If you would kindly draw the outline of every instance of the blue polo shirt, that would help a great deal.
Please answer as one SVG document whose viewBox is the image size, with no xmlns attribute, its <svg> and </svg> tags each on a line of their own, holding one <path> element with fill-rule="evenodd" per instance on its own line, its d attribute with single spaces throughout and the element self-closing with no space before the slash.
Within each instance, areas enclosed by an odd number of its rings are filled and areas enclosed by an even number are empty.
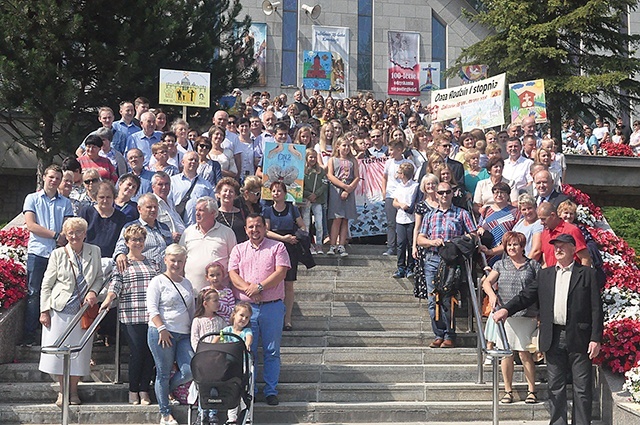
<svg viewBox="0 0 640 425">
<path fill-rule="evenodd" d="M 74 216 L 71 201 L 66 197 L 56 194 L 53 198 L 49 198 L 43 190 L 27 195 L 24 202 L 23 213 L 30 212 L 35 214 L 37 224 L 58 233 L 62 231 L 62 226 L 65 218 Z M 30 233 L 27 252 L 42 257 L 49 258 L 50 254 L 56 247 L 56 241 L 51 238 L 46 238 Z"/>
<path fill-rule="evenodd" d="M 204 196 L 213 196 L 213 187 L 209 182 L 198 176 L 197 180 L 186 204 L 183 216 L 185 227 L 195 223 L 195 208 L 197 200 Z M 192 181 L 182 173 L 171 177 L 171 189 L 170 196 L 174 201 L 176 205 L 179 204 L 186 195 L 193 181 Z"/>
<path fill-rule="evenodd" d="M 144 167 L 148 166 L 152 155 L 151 147 L 153 144 L 161 142 L 162 132 L 156 131 L 150 136 L 146 136 L 142 130 L 133 134 L 128 138 L 127 143 L 127 151 L 132 148 L 136 148 L 140 149 L 143 153 L 144 157 Z"/>
<path fill-rule="evenodd" d="M 126 124 L 121 118 L 121 120 L 115 121 L 112 125 L 112 127 L 125 134 L 127 137 L 132 135 L 137 132 L 142 130 L 141 127 L 137 126 L 133 120 L 130 124 Z"/>
</svg>

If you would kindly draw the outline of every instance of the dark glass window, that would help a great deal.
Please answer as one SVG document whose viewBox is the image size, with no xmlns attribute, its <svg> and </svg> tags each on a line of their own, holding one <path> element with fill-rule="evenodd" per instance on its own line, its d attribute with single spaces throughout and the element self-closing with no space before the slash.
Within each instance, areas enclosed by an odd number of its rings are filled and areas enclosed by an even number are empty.
<svg viewBox="0 0 640 425">
<path fill-rule="evenodd" d="M 444 72 L 446 68 L 446 53 L 447 49 L 446 30 L 446 26 L 432 11 L 432 38 L 431 42 L 432 48 L 432 62 L 440 62 L 440 68 L 441 72 L 440 77 L 440 87 L 444 89 L 445 85 Z"/>
<path fill-rule="evenodd" d="M 373 90 L 372 84 L 373 30 L 373 22 L 372 18 L 373 8 L 373 4 L 372 0 L 358 0 L 358 34 L 357 57 L 357 90 Z"/>
<path fill-rule="evenodd" d="M 298 24 L 298 0 L 283 0 L 282 37 L 281 84 L 285 86 L 297 86 L 297 69 L 298 65 L 297 50 Z"/>
</svg>

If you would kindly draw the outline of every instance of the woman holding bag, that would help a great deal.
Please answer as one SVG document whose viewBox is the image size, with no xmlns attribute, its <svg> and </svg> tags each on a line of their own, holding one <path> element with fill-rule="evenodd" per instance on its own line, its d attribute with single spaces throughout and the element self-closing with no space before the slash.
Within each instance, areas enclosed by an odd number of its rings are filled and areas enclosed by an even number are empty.
<svg viewBox="0 0 640 425">
<path fill-rule="evenodd" d="M 55 249 L 51 254 L 41 287 L 40 322 L 43 326 L 42 335 L 42 346 L 51 346 L 64 331 L 85 302 L 94 307 L 103 284 L 100 247 L 84 243 L 88 226 L 85 219 L 74 217 L 66 220 L 63 225 L 62 232 L 68 242 L 67 246 Z M 70 378 L 70 404 L 75 405 L 81 404 L 78 394 L 78 384 L 80 377 L 89 375 L 92 344 L 88 343 L 71 361 Z M 57 407 L 62 407 L 62 386 L 63 360 L 55 355 L 42 353 L 40 359 L 39 370 L 54 376 L 60 384 L 60 390 L 56 403 Z M 64 344 L 77 345 L 86 332 L 78 322 Z"/>
</svg>

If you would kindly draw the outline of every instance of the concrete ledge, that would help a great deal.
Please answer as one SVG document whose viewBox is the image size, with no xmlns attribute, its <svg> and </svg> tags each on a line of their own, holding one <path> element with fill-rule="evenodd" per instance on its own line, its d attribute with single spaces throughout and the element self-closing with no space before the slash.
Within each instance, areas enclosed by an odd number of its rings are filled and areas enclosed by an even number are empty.
<svg viewBox="0 0 640 425">
<path fill-rule="evenodd" d="M 23 318 L 26 305 L 26 301 L 24 298 L 12 306 L 8 309 L 0 309 L 0 335 L 3 335 L 0 339 L 0 364 L 5 363 L 10 363 L 14 361 L 18 339 L 22 334 Z"/>
<path fill-rule="evenodd" d="M 602 418 L 604 423 L 615 425 L 637 425 L 640 421 L 640 404 L 632 401 L 628 392 L 623 390 L 624 378 L 622 375 L 617 375 L 608 370 L 604 370 L 601 366 L 598 370 L 601 394 Z"/>
</svg>

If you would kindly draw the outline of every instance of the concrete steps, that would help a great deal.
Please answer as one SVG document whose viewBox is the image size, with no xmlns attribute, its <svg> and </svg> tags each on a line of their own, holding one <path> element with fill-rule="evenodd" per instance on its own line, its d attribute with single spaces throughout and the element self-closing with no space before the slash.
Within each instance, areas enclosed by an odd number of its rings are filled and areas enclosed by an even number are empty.
<svg viewBox="0 0 640 425">
<path fill-rule="evenodd" d="M 268 406 L 258 398 L 254 416 L 255 423 L 291 424 L 386 423 L 422 423 L 426 422 L 476 424 L 488 423 L 492 417 L 491 368 L 484 367 L 485 384 L 475 385 L 477 370 L 476 335 L 467 331 L 466 307 L 457 310 L 458 349 L 432 349 L 427 347 L 433 338 L 426 302 L 413 297 L 413 282 L 408 279 L 393 279 L 391 275 L 395 269 L 395 258 L 381 257 L 384 247 L 354 246 L 347 257 L 317 256 L 317 267 L 308 270 L 300 266 L 294 310 L 294 330 L 283 334 L 279 391 L 280 406 Z M 51 424 L 60 422 L 61 411 L 53 405 L 58 389 L 49 376 L 38 371 L 39 348 L 19 348 L 17 363 L 0 365 L 0 424 Z M 71 407 L 71 424 L 142 424 L 159 423 L 158 406 L 132 406 L 127 404 L 127 384 L 112 384 L 115 375 L 114 348 L 95 346 L 92 355 L 97 364 L 80 385 L 79 392 L 85 404 Z M 521 401 L 500 407 L 500 423 L 538 424 L 548 420 L 545 366 L 537 367 L 539 404 L 528 405 Z M 514 385 L 517 400 L 523 400 L 526 395 L 522 366 L 516 366 Z M 121 380 L 126 383 L 128 350 L 126 346 L 122 350 Z M 173 413 L 182 425 L 186 423 L 187 406 L 177 406 Z M 262 380 L 262 365 L 255 368 L 259 388 Z M 599 407 L 596 403 L 594 413 L 598 417 Z"/>
</svg>

